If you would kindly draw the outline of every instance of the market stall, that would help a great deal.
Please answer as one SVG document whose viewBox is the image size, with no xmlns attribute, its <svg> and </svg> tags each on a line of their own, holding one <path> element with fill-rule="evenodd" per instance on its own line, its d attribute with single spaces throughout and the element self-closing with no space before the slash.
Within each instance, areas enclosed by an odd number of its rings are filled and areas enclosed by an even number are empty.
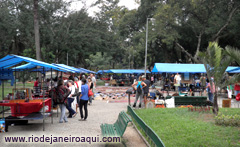
<svg viewBox="0 0 240 147">
<path fill-rule="evenodd" d="M 8 100 L 10 101 L 3 100 L 0 102 L 0 106 L 6 106 L 11 107 L 11 117 L 11 121 L 22 119 L 29 119 L 33 120 L 38 119 L 42 119 L 43 121 L 43 130 L 45 130 L 45 117 L 51 115 L 52 118 L 51 121 L 53 124 L 53 115 L 52 107 L 53 107 L 52 103 L 53 103 L 51 98 L 45 97 L 46 90 L 45 92 L 44 88 L 42 93 L 42 98 L 36 100 L 32 100 L 32 97 L 28 96 L 24 96 L 25 99 L 19 100 Z M 73 71 L 63 68 L 47 63 L 30 58 L 16 55 L 8 55 L 1 59 L 0 60 L 0 68 L 2 75 L 7 70 L 12 70 L 16 71 L 14 72 L 27 70 L 27 71 L 31 70 L 44 73 L 46 71 L 51 71 L 51 74 L 53 70 L 69 72 L 73 72 Z M 28 64 L 22 66 L 17 68 L 16 65 L 22 62 L 28 62 Z M 16 85 L 16 81 L 15 83 L 15 88 L 13 89 L 17 90 Z M 2 115 L 4 119 L 4 111 Z M 19 118 L 19 116 L 23 116 L 23 118 Z M 4 92 L 4 85 L 2 89 Z M 3 99 L 4 95 L 4 93 L 2 97 Z M 1 81 L 3 81 L 2 78 Z M 14 119 L 12 119 L 13 116 Z M 7 118 L 6 121 L 8 121 Z M 11 97 L 14 98 L 16 97 Z"/>
</svg>

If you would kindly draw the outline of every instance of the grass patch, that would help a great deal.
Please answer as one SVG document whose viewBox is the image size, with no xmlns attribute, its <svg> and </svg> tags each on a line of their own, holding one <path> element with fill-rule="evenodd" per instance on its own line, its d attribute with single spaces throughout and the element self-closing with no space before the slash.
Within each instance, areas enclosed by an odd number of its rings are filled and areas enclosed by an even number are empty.
<svg viewBox="0 0 240 147">
<path fill-rule="evenodd" d="M 105 86 L 105 82 L 102 80 L 98 79 L 96 85 L 99 86 Z"/>
<path fill-rule="evenodd" d="M 214 115 L 209 113 L 188 112 L 188 109 L 182 108 L 174 108 L 172 109 L 141 109 L 135 110 L 138 115 L 153 129 L 167 147 L 171 146 L 173 147 L 178 146 L 215 146 L 219 147 L 236 146 L 240 146 L 240 127 L 235 127 L 227 126 L 229 127 L 215 125 L 214 120 Z M 220 109 L 220 112 L 226 114 L 226 115 L 234 113 L 240 113 L 240 109 L 233 109 L 229 108 L 227 109 Z"/>
</svg>

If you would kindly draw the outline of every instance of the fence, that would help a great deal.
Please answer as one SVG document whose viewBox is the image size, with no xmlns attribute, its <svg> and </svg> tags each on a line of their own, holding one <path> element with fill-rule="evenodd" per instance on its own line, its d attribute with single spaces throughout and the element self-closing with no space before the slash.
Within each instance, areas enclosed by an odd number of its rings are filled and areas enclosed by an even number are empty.
<svg viewBox="0 0 240 147">
<path fill-rule="evenodd" d="M 161 147 L 165 147 L 164 143 L 161 140 L 157 134 L 142 120 L 134 111 L 131 107 L 132 106 L 128 106 L 128 112 L 132 118 L 138 125 L 146 135 L 151 141 L 152 143 L 149 144 L 152 145 L 153 142 L 154 146 Z"/>
</svg>

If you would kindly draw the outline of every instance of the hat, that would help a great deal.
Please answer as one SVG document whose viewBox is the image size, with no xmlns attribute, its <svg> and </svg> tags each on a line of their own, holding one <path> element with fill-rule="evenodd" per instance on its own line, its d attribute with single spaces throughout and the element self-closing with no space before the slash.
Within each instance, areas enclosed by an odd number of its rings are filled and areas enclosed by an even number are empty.
<svg viewBox="0 0 240 147">
<path fill-rule="evenodd" d="M 145 74 L 144 76 L 143 74 L 142 78 L 146 78 Z"/>
</svg>

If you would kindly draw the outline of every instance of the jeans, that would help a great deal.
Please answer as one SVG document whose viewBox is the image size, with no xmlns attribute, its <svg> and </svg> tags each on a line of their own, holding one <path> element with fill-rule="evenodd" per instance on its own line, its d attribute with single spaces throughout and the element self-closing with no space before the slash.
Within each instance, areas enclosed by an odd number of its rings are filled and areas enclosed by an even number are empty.
<svg viewBox="0 0 240 147">
<path fill-rule="evenodd" d="M 88 100 L 84 100 L 80 99 L 79 107 L 80 111 L 80 115 L 82 119 L 85 118 L 83 119 L 87 119 L 88 115 L 87 104 L 88 104 Z M 83 117 L 83 112 L 82 107 L 84 106 L 85 115 Z"/>
<path fill-rule="evenodd" d="M 213 93 L 208 92 L 209 101 L 213 102 Z"/>
<path fill-rule="evenodd" d="M 69 117 L 72 117 L 76 112 L 72 109 L 71 105 L 74 100 L 73 98 L 67 98 L 68 102 L 67 108 L 69 112 Z"/>
<path fill-rule="evenodd" d="M 92 96 L 89 97 L 89 102 L 92 103 Z"/>
<path fill-rule="evenodd" d="M 79 104 L 79 96 L 76 97 L 77 101 L 77 104 Z"/>
<path fill-rule="evenodd" d="M 60 110 L 61 110 L 61 114 L 59 122 L 63 122 L 63 119 L 66 123 L 67 122 L 67 118 L 65 114 L 66 110 L 66 108 L 65 104 L 59 104 Z"/>
<path fill-rule="evenodd" d="M 143 96 L 144 92 L 143 90 L 141 94 L 140 95 L 137 91 L 136 94 L 136 98 L 134 104 L 135 106 L 137 103 L 139 97 L 140 99 L 139 107 L 140 106 L 144 106 L 142 105 L 143 101 L 142 103 L 143 99 Z"/>
</svg>

